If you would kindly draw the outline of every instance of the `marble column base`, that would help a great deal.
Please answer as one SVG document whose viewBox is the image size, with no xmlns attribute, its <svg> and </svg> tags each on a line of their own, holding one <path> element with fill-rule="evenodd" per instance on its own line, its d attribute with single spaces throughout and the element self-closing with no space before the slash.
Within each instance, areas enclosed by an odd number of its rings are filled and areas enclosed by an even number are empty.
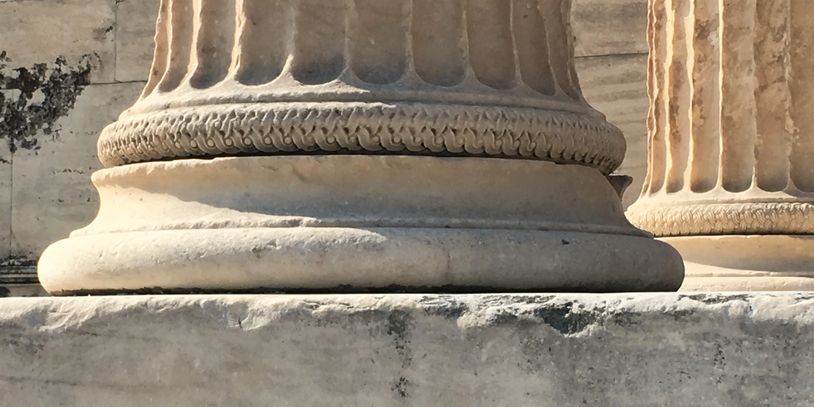
<svg viewBox="0 0 814 407">
<path fill-rule="evenodd" d="M 685 262 L 686 276 L 681 289 L 688 291 L 814 291 L 814 236 L 808 235 L 725 235 L 723 236 L 701 236 L 664 238 L 660 239 L 676 248 L 681 254 Z"/>
<path fill-rule="evenodd" d="M 100 171 L 92 177 L 101 197 L 101 209 L 94 223 L 48 248 L 39 262 L 39 280 L 51 294 L 134 292 L 302 292 L 393 292 L 586 291 L 593 292 L 678 290 L 684 274 L 680 258 L 672 248 L 628 224 L 616 189 L 599 170 L 578 165 L 561 165 L 543 161 L 481 158 L 334 155 L 328 156 L 244 157 L 134 164 Z"/>
<path fill-rule="evenodd" d="M 804 406 L 814 404 L 814 295 L 795 293 L 751 294 L 664 294 L 401 295 L 282 296 L 278 295 L 134 296 L 27 299 L 0 299 L 0 406 L 99 405 L 123 407 L 151 405 L 194 406 L 208 405 L 261 406 L 511 406 L 534 405 L 578 406 Z"/>
</svg>

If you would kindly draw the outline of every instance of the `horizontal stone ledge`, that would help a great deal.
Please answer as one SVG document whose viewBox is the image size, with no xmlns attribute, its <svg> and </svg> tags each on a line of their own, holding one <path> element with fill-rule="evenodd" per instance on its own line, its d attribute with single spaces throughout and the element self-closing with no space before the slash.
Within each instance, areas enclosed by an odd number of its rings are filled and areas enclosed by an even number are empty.
<svg viewBox="0 0 814 407">
<path fill-rule="evenodd" d="M 277 295 L 139 296 L 17 299 L 0 299 L 0 405 L 267 405 L 414 405 L 418 406 L 529 405 L 592 405 L 615 406 L 666 405 L 812 405 L 814 395 L 814 294 L 756 294 L 625 294 L 599 295 L 569 294 L 487 295 Z"/>
</svg>

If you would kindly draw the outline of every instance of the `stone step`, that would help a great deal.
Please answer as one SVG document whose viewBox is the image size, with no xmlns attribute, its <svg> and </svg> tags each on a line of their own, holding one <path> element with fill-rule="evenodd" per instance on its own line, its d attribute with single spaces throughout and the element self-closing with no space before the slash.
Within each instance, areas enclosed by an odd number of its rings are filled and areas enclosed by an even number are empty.
<svg viewBox="0 0 814 407">
<path fill-rule="evenodd" d="M 281 295 L 137 296 L 20 299 L 0 299 L 0 405 L 116 405 L 365 406 L 412 405 L 418 406 L 537 405 L 649 406 L 660 405 L 751 406 L 755 405 L 800 406 L 814 403 L 814 294 L 666 294 L 368 295 L 285 296 Z"/>
</svg>

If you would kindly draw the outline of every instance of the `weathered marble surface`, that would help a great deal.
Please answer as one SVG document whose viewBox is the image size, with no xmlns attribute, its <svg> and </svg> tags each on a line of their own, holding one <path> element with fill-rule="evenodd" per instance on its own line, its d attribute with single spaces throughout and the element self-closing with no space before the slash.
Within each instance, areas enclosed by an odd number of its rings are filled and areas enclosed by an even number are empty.
<svg viewBox="0 0 814 407">
<path fill-rule="evenodd" d="M 455 292 L 533 291 L 584 292 L 676 291 L 683 280 L 683 263 L 675 250 L 633 227 L 625 218 L 618 188 L 606 179 L 621 166 L 627 146 L 622 132 L 584 100 L 576 71 L 570 0 L 470 1 L 385 0 L 260 2 L 165 0 L 158 11 L 153 66 L 141 97 L 98 135 L 97 156 L 105 168 L 91 178 L 100 193 L 100 210 L 92 224 L 49 246 L 38 261 L 38 279 L 50 294 L 117 292 L 157 288 L 173 292 L 256 290 L 325 290 L 341 292 L 397 286 L 424 293 L 423 287 L 455 287 Z"/>
<path fill-rule="evenodd" d="M 684 290 L 814 290 L 814 160 L 814 121 L 811 114 L 814 103 L 814 55 L 810 52 L 814 42 L 814 12 L 809 1 L 674 1 L 650 1 L 648 87 L 651 103 L 647 124 L 649 133 L 648 170 L 641 197 L 626 213 L 631 222 L 677 248 L 685 261 L 687 273 Z"/>
<path fill-rule="evenodd" d="M 9 68 L 28 67 L 35 63 L 53 63 L 56 57 L 64 54 L 73 65 L 83 54 L 98 55 L 92 59 L 91 84 L 80 94 L 76 107 L 57 123 L 58 129 L 54 137 L 40 133 L 37 137 L 45 152 L 19 151 L 14 156 L 0 145 L 0 208 L 7 208 L 14 194 L 16 210 L 0 210 L 0 263 L 18 258 L 33 264 L 47 244 L 65 236 L 68 231 L 88 223 L 93 217 L 97 208 L 86 201 L 96 197 L 88 176 L 80 184 L 76 171 L 87 172 L 100 166 L 96 157 L 62 148 L 64 143 L 95 138 L 104 125 L 113 121 L 122 110 L 136 99 L 149 73 L 158 0 L 1 0 L 0 5 L 0 21 L 19 29 L 5 30 L 0 49 L 8 52 Z M 586 97 L 599 110 L 607 114 L 609 120 L 624 131 L 628 145 L 628 155 L 620 170 L 636 178 L 625 199 L 627 205 L 638 195 L 644 171 L 645 121 L 647 109 L 644 74 L 646 70 L 646 0 L 574 0 L 573 21 L 576 39 L 577 67 Z M 29 189 L 42 183 L 57 187 L 44 196 Z M 11 182 L 12 160 L 16 177 L 25 172 L 30 180 L 19 184 Z M 74 193 L 61 193 L 68 185 Z M 606 35 L 607 29 L 612 29 L 615 35 Z M 59 226 L 42 228 L 42 224 Z M 95 106 L 90 111 L 82 106 Z"/>
<path fill-rule="evenodd" d="M 360 405 L 471 406 L 475 405 L 718 406 L 801 406 L 814 404 L 814 294 L 658 294 L 560 295 L 510 295 L 184 296 L 0 299 L 0 405 L 111 405 L 122 406 L 165 405 Z"/>
</svg>

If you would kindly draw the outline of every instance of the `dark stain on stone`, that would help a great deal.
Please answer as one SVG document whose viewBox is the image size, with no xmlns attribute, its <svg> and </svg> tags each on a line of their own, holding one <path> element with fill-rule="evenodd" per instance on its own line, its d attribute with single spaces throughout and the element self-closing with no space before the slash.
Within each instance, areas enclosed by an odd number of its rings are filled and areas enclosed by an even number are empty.
<svg viewBox="0 0 814 407">
<path fill-rule="evenodd" d="M 515 313 L 511 311 L 507 311 L 503 312 L 498 312 L 492 315 L 490 315 L 488 321 L 490 325 L 500 325 L 515 324 L 519 321 L 519 316 Z"/>
<path fill-rule="evenodd" d="M 38 134 L 43 134 L 54 139 L 59 137 L 56 121 L 65 116 L 74 108 L 77 98 L 90 83 L 91 63 L 91 55 L 83 56 L 77 66 L 70 67 L 64 57 L 58 57 L 53 64 L 39 63 L 29 67 L 8 68 L 9 59 L 5 51 L 0 51 L 0 139 L 6 142 L 13 153 L 18 149 L 35 150 L 39 148 Z"/>
<path fill-rule="evenodd" d="M 449 306 L 433 308 L 427 308 L 428 315 L 438 315 L 450 320 L 456 320 L 465 314 L 468 310 L 467 305 L 463 304 L 450 304 Z"/>
<path fill-rule="evenodd" d="M 564 335 L 572 335 L 583 331 L 590 325 L 597 322 L 600 316 L 600 312 L 578 311 L 573 309 L 573 304 L 571 301 L 561 304 L 553 304 L 538 308 L 534 310 L 534 315 L 542 320 L 554 329 Z"/>
<path fill-rule="evenodd" d="M 722 384 L 725 377 L 726 367 L 726 359 L 723 348 L 720 344 L 716 344 L 716 351 L 713 357 L 713 364 L 717 372 L 715 376 L 715 381 L 718 385 Z"/>
<path fill-rule="evenodd" d="M 61 170 L 57 170 L 53 171 L 53 174 L 62 173 L 64 174 L 71 173 L 83 175 L 85 174 L 85 171 L 81 170 L 73 169 L 59 169 Z"/>
<path fill-rule="evenodd" d="M 410 348 L 410 330 L 413 323 L 412 316 L 407 312 L 399 310 L 395 310 L 390 313 L 387 322 L 387 334 L 393 338 L 395 348 L 401 359 L 403 368 L 409 367 L 412 363 L 412 352 Z"/>
<path fill-rule="evenodd" d="M 521 351 L 526 358 L 526 364 L 525 371 L 530 374 L 535 374 L 545 369 L 543 362 L 542 364 L 544 354 L 545 354 L 547 348 L 549 355 L 551 352 L 551 348 L 546 344 L 542 338 L 531 336 L 527 336 L 520 339 Z"/>
<path fill-rule="evenodd" d="M 0 347 L 8 349 L 17 354 L 25 357 L 41 353 L 45 349 L 45 344 L 40 339 L 28 335 L 12 333 L 1 342 L 0 343 Z"/>
<path fill-rule="evenodd" d="M 401 376 L 391 388 L 391 390 L 397 394 L 401 398 L 409 398 L 408 388 L 411 382 L 406 378 Z"/>
<path fill-rule="evenodd" d="M 112 26 L 97 28 L 93 30 L 95 39 L 100 41 L 104 41 L 106 39 L 107 35 L 114 31 L 114 26 L 110 25 Z"/>
<path fill-rule="evenodd" d="M 8 289 L 4 287 L 0 286 L 0 298 L 10 297 L 11 294 L 9 289 Z"/>
<path fill-rule="evenodd" d="M 392 339 L 397 353 L 401 361 L 401 367 L 402 371 L 412 366 L 413 354 L 410 344 L 410 332 L 414 323 L 413 317 L 408 312 L 401 310 L 392 310 L 387 319 L 386 332 Z M 402 373 L 396 381 L 392 389 L 400 398 L 408 398 L 408 389 L 410 382 Z"/>
<path fill-rule="evenodd" d="M 641 324 L 638 319 L 639 314 L 634 314 L 629 312 L 622 311 L 618 312 L 614 312 L 609 315 L 609 320 L 616 325 L 622 327 L 630 327 Z"/>
</svg>

